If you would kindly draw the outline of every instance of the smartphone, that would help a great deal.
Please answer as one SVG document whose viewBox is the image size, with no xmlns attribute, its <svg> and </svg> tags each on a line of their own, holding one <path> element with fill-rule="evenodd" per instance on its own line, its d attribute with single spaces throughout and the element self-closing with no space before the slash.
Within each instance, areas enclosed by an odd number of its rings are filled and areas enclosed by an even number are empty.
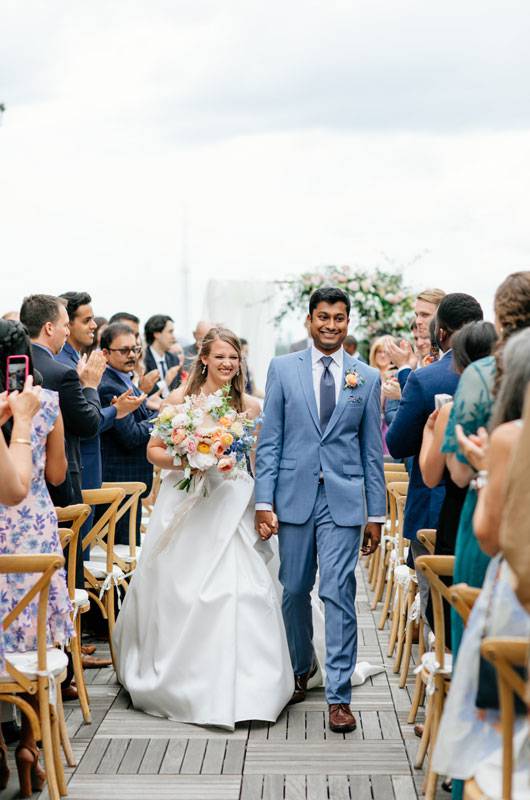
<svg viewBox="0 0 530 800">
<path fill-rule="evenodd" d="M 29 373 L 29 359 L 27 355 L 13 355 L 7 357 L 6 364 L 6 383 L 7 392 L 11 393 L 15 391 L 22 391 Z"/>
<path fill-rule="evenodd" d="M 435 394 L 434 398 L 435 404 L 435 409 L 440 409 L 446 404 L 453 401 L 453 396 L 446 394 L 441 393 L 439 394 Z"/>
</svg>

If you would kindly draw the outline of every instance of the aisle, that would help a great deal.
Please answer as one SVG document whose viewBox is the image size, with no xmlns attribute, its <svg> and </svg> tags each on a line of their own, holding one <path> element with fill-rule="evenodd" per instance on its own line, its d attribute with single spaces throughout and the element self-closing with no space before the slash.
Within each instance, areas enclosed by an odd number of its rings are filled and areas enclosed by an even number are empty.
<svg viewBox="0 0 530 800">
<path fill-rule="evenodd" d="M 411 768 L 418 741 L 405 721 L 410 704 L 409 690 L 398 689 L 398 677 L 391 672 L 374 677 L 366 684 L 353 690 L 352 707 L 358 722 L 358 730 L 342 737 L 328 732 L 325 725 L 325 703 L 323 690 L 313 690 L 306 702 L 288 709 L 275 724 L 242 724 L 231 734 L 153 718 L 130 708 L 128 695 L 116 684 L 113 670 L 88 671 L 94 722 L 91 726 L 83 726 L 80 711 L 74 703 L 67 706 L 68 724 L 78 765 L 69 775 L 70 800 L 121 800 L 125 798 L 174 800 L 414 800 L 422 783 L 422 773 Z M 367 599 L 366 570 L 359 566 L 358 606 L 360 641 L 359 660 L 390 664 L 383 654 L 386 650 L 387 632 L 378 633 Z M 15 800 L 17 789 L 13 776 L 4 800 Z M 440 790 L 440 798 L 450 797 Z"/>
</svg>

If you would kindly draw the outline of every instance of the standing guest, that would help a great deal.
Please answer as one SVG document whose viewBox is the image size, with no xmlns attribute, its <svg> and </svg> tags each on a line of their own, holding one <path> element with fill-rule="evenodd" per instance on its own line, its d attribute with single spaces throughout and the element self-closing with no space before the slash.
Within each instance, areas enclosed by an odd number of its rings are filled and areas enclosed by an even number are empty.
<svg viewBox="0 0 530 800">
<path fill-rule="evenodd" d="M 149 494 L 152 481 L 153 466 L 147 461 L 146 451 L 150 436 L 151 427 L 150 420 L 155 413 L 149 411 L 145 402 L 146 396 L 133 384 L 132 375 L 136 362 L 136 338 L 130 327 L 114 322 L 105 331 L 101 339 L 102 351 L 107 363 L 107 367 L 99 388 L 102 407 L 107 407 L 112 403 L 113 398 L 129 389 L 139 401 L 138 407 L 126 417 L 115 421 L 113 427 L 103 433 L 101 437 L 103 480 L 111 482 L 142 481 L 148 486 L 144 496 Z M 116 527 L 116 543 L 129 544 L 129 515 L 125 514 L 119 521 Z M 136 544 L 140 545 L 140 533 L 141 515 L 137 514 Z"/>
<path fill-rule="evenodd" d="M 355 336 L 350 334 L 345 338 L 343 346 L 345 351 L 351 356 L 356 358 L 363 363 L 367 363 L 363 357 L 359 352 L 358 347 L 358 342 Z"/>
<path fill-rule="evenodd" d="M 389 400 L 386 395 L 383 388 L 384 384 L 391 379 L 393 373 L 391 360 L 386 347 L 386 341 L 388 337 L 383 336 L 374 340 L 370 348 L 369 361 L 369 365 L 379 371 L 381 380 L 381 429 L 383 441 L 383 450 L 384 456 L 389 456 L 389 451 L 386 442 L 386 435 L 388 428 L 394 417 L 399 404 L 399 400 Z"/>
<path fill-rule="evenodd" d="M 436 528 L 445 494 L 445 486 L 443 478 L 435 488 L 429 489 L 423 481 L 419 464 L 419 458 L 424 428 L 430 414 L 435 410 L 435 394 L 454 395 L 459 378 L 454 368 L 452 349 L 452 337 L 465 323 L 483 319 L 483 312 L 475 298 L 463 293 L 455 293 L 444 296 L 436 313 L 437 339 L 444 354 L 441 360 L 418 371 L 410 371 L 397 412 L 387 432 L 387 446 L 393 458 L 413 457 L 409 486 L 405 509 L 403 536 L 411 541 L 410 552 L 413 558 L 427 553 L 426 549 L 416 538 L 418 530 L 425 528 Z M 427 581 L 418 576 L 422 611 L 425 612 L 429 596 L 429 586 Z"/>
<path fill-rule="evenodd" d="M 57 486 L 64 481 L 67 465 L 65 453 L 64 432 L 57 393 L 44 389 L 36 396 L 40 400 L 36 415 L 29 380 L 26 390 L 20 396 L 9 398 L 9 408 L 14 414 L 13 424 L 2 415 L 2 440 L 8 440 L 14 456 L 24 447 L 31 455 L 32 463 L 29 491 L 13 505 L 0 504 L 0 555 L 62 553 L 58 532 L 57 516 L 46 483 Z M 52 576 L 47 613 L 47 629 L 48 647 L 67 643 L 73 633 L 70 615 L 71 609 L 63 568 Z M 22 797 L 31 797 L 32 789 L 41 790 L 46 779 L 39 762 L 39 752 L 27 716 L 23 714 L 20 741 L 15 753 Z M 23 611 L 16 625 L 9 626 L 0 638 L 4 654 L 36 650 L 38 600 L 33 600 Z M 11 355 L 27 355 L 29 362 L 29 374 L 33 377 L 33 364 L 30 340 L 21 324 L 13 321 L 1 321 L 0 326 L 0 392 L 7 388 L 6 358 Z M 24 593 L 34 584 L 35 578 L 30 574 L 0 574 L 0 619 L 4 619 L 15 607 Z M 5 788 L 9 777 L 5 745 L 0 734 L 0 788 Z M 24 698 L 36 708 L 35 698 L 28 695 Z"/>
<path fill-rule="evenodd" d="M 170 349 L 170 353 L 178 357 L 178 362 L 181 366 L 180 375 L 181 384 L 184 384 L 187 380 L 189 375 L 190 374 L 183 369 L 184 365 L 185 359 L 184 351 L 182 346 L 177 339 Z"/>
<path fill-rule="evenodd" d="M 101 417 L 101 407 L 97 389 L 106 364 L 102 354 L 94 351 L 80 370 L 59 362 L 54 358 L 62 349 L 69 334 L 68 314 L 63 301 L 56 297 L 45 295 L 31 295 L 24 299 L 20 312 L 21 320 L 31 336 L 33 364 L 43 377 L 43 386 L 58 392 L 60 406 L 64 424 L 68 468 L 66 481 L 59 487 L 50 487 L 50 493 L 55 506 L 65 506 L 82 502 L 81 459 L 80 439 L 94 436 L 98 433 Z M 76 585 L 81 589 L 84 584 L 81 544 L 79 539 L 77 564 Z"/>
<path fill-rule="evenodd" d="M 64 346 L 56 358 L 61 363 L 82 373 L 87 361 L 86 355 L 81 355 L 83 350 L 91 346 L 95 338 L 96 324 L 92 308 L 90 295 L 85 292 L 66 292 L 59 296 L 65 301 L 69 320 L 69 335 Z M 102 482 L 102 473 L 100 435 L 114 425 L 115 420 L 123 418 L 135 410 L 140 403 L 131 390 L 126 388 L 118 397 L 114 398 L 111 404 L 101 409 L 101 416 L 98 432 L 93 437 L 81 439 L 80 445 L 82 469 L 81 478 L 82 489 L 100 489 Z M 93 522 L 93 515 L 84 524 L 81 534 L 83 537 L 91 529 Z M 88 560 L 90 552 L 84 551 Z"/>
<path fill-rule="evenodd" d="M 160 375 L 157 369 L 153 369 L 148 372 L 145 367 L 142 356 L 142 342 L 140 332 L 140 320 L 137 316 L 129 312 L 116 312 L 109 320 L 109 324 L 119 323 L 127 326 L 132 329 L 135 336 L 138 349 L 138 354 L 136 364 L 134 371 L 133 381 L 141 391 L 149 395 L 156 390 L 156 385 L 160 378 Z"/>
<path fill-rule="evenodd" d="M 414 352 L 418 360 L 418 364 L 417 368 L 427 365 L 425 360 L 431 355 L 432 344 L 430 335 L 424 336 L 419 333 L 417 322 L 414 320 L 411 325 L 411 330 L 414 342 Z"/>
<path fill-rule="evenodd" d="M 144 364 L 147 371 L 157 369 L 161 378 L 151 392 L 158 390 L 162 399 L 166 398 L 170 391 L 178 387 L 181 381 L 180 377 L 181 365 L 178 357 L 171 353 L 171 349 L 175 343 L 174 326 L 172 318 L 166 315 L 154 315 L 147 320 L 144 329 L 146 348 L 144 356 Z"/>
<path fill-rule="evenodd" d="M 210 329 L 216 326 L 212 322 L 204 320 L 199 320 L 193 333 L 195 343 L 184 348 L 184 353 L 185 357 L 184 368 L 187 372 L 190 372 L 192 366 L 200 351 L 202 345 L 202 341 Z"/>
<path fill-rule="evenodd" d="M 107 318 L 100 316 L 94 316 L 94 321 L 96 325 L 96 328 L 94 332 L 94 338 L 93 342 L 91 346 L 83 348 L 82 352 L 88 356 L 94 350 L 100 350 L 100 341 L 103 331 L 107 326 L 109 324 Z"/>
<path fill-rule="evenodd" d="M 414 308 L 416 331 L 419 338 L 430 338 L 430 327 L 440 303 L 445 296 L 445 291 L 436 288 L 423 290 L 416 298 Z M 402 391 L 411 372 L 416 369 L 420 361 L 409 341 L 403 340 L 398 345 L 388 337 L 387 344 L 389 355 L 398 369 L 397 376 Z"/>
<path fill-rule="evenodd" d="M 255 383 L 253 373 L 250 368 L 248 359 L 249 355 L 249 345 L 247 340 L 240 337 L 242 363 L 241 364 L 245 380 L 245 392 L 250 395 L 255 397 L 262 398 L 264 396 L 262 391 L 257 389 Z"/>
</svg>

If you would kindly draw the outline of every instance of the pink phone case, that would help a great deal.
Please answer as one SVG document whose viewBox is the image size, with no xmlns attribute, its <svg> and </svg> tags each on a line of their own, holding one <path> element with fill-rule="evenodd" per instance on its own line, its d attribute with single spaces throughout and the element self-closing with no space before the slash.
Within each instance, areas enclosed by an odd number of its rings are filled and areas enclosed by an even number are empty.
<svg viewBox="0 0 530 800">
<path fill-rule="evenodd" d="M 20 370 L 24 377 L 23 383 L 24 383 L 29 373 L 29 359 L 27 355 L 12 355 L 7 357 L 6 362 L 6 389 L 8 393 L 11 391 L 10 386 L 10 366 L 15 365 L 21 368 L 19 371 L 17 368 L 17 374 Z"/>
</svg>

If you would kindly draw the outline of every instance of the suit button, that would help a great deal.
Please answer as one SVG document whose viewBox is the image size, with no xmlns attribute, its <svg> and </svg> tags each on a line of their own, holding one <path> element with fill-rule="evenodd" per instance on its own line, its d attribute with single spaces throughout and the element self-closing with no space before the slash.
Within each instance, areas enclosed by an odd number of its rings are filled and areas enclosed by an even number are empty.
<svg viewBox="0 0 530 800">
<path fill-rule="evenodd" d="M 315 476 L 319 474 L 317 470 L 315 470 L 313 474 L 315 475 Z"/>
</svg>

